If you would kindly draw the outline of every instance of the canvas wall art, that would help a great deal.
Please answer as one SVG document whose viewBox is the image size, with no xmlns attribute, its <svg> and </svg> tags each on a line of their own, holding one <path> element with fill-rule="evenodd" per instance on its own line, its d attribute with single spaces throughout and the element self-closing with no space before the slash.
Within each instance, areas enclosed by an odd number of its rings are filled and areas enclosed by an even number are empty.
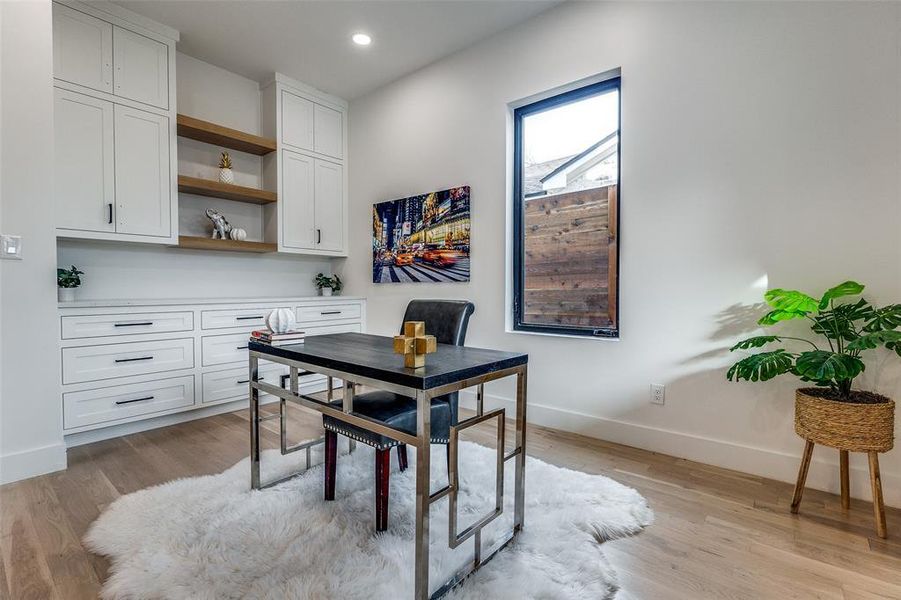
<svg viewBox="0 0 901 600">
<path fill-rule="evenodd" d="M 470 186 L 462 186 L 444 190 L 380 203 L 373 205 L 373 283 L 420 283 L 465 282 L 470 280 Z"/>
</svg>

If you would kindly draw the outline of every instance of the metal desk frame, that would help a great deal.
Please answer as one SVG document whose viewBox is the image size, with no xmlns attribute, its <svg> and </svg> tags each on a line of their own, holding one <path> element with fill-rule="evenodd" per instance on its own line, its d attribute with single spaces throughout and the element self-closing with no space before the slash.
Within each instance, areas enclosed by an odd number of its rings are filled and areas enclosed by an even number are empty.
<svg viewBox="0 0 901 600">
<path fill-rule="evenodd" d="M 304 449 L 307 455 L 306 467 L 310 467 L 310 447 L 322 442 L 318 440 L 287 447 L 285 412 L 286 402 L 292 402 L 342 421 L 394 439 L 416 448 L 416 491 L 415 572 L 414 599 L 419 600 L 439 598 L 485 564 L 516 537 L 523 527 L 524 517 L 526 429 L 527 363 L 425 390 L 403 386 L 257 351 L 251 350 L 249 354 L 249 374 L 251 461 L 251 487 L 258 490 L 273 486 L 300 474 L 296 473 L 262 485 L 260 478 L 260 422 L 273 417 L 260 417 L 259 394 L 263 392 L 280 397 L 279 417 L 282 455 Z M 456 532 L 456 499 L 458 491 L 457 442 L 461 430 L 493 418 L 498 418 L 497 502 L 494 510 L 481 518 L 462 532 Z M 451 455 L 448 485 L 433 494 L 430 489 L 430 427 L 431 399 L 477 385 L 477 415 L 451 427 Z M 449 547 L 454 548 L 470 537 L 474 540 L 474 558 L 471 565 L 456 573 L 429 597 L 429 505 L 449 495 Z M 381 422 L 352 414 L 355 383 L 397 393 L 417 400 L 417 431 L 415 436 L 388 426 Z M 484 413 L 484 383 L 511 376 L 516 376 L 515 448 L 505 455 L 504 437 L 504 408 Z M 510 533 L 486 552 L 482 550 L 481 529 L 503 513 L 503 483 L 505 462 L 515 459 L 514 526 Z M 342 411 L 311 396 L 299 393 L 298 375 L 314 373 L 325 374 L 328 382 L 327 395 L 331 401 L 334 377 L 344 380 Z M 260 359 L 289 366 L 289 389 L 260 381 L 258 368 Z"/>
</svg>

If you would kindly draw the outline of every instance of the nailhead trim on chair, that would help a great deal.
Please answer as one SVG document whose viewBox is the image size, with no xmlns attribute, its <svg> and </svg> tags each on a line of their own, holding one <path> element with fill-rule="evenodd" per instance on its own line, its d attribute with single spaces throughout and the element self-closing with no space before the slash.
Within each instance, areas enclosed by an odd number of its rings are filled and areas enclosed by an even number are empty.
<svg viewBox="0 0 901 600">
<path fill-rule="evenodd" d="M 324 425 L 325 429 L 345 436 L 365 444 L 372 446 L 378 450 L 382 450 L 395 447 L 401 444 L 401 442 L 393 441 L 389 444 L 373 445 L 370 440 L 364 439 L 353 433 L 334 426 Z M 449 439 L 432 438 L 429 443 L 436 443 L 449 444 Z"/>
</svg>

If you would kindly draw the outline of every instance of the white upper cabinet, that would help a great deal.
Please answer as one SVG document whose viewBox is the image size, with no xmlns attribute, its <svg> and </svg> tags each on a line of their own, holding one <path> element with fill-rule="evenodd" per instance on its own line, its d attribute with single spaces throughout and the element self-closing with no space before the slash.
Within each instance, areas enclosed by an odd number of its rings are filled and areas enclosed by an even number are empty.
<svg viewBox="0 0 901 600">
<path fill-rule="evenodd" d="M 112 64 L 113 60 L 113 25 L 89 15 L 59 4 L 53 4 L 53 50 L 54 76 L 58 79 L 108 93 L 112 93 L 113 89 Z"/>
<path fill-rule="evenodd" d="M 58 80 L 164 109 L 169 109 L 169 44 L 146 36 L 59 3 L 53 3 L 53 16 L 54 77 Z"/>
<path fill-rule="evenodd" d="M 314 110 L 314 131 L 313 136 L 315 152 L 337 158 L 343 158 L 343 113 L 316 103 Z"/>
<path fill-rule="evenodd" d="M 280 223 L 282 246 L 291 249 L 312 249 L 316 248 L 314 200 L 314 158 L 298 153 L 282 150 L 282 186 Z"/>
<path fill-rule="evenodd" d="M 171 217 L 169 135 L 169 119 L 152 113 L 117 105 L 115 109 L 115 161 L 116 229 L 118 233 L 149 236 L 169 236 L 171 231 Z"/>
<path fill-rule="evenodd" d="M 282 117 L 281 140 L 283 144 L 295 149 L 313 151 L 314 121 L 314 102 L 287 91 L 282 91 Z"/>
<path fill-rule="evenodd" d="M 281 137 L 282 144 L 296 150 L 310 151 L 327 156 L 342 159 L 344 147 L 344 116 L 342 112 L 313 101 L 286 90 L 282 90 Z"/>
<path fill-rule="evenodd" d="M 116 26 L 113 33 L 114 63 L 114 91 L 115 95 L 165 109 L 168 108 L 169 89 L 168 58 L 168 46 L 163 43 Z"/>
<path fill-rule="evenodd" d="M 114 213 L 114 110 L 111 102 L 56 88 L 54 102 L 55 159 L 54 174 L 55 182 L 56 224 L 57 228 L 100 232 L 115 232 Z"/>
<path fill-rule="evenodd" d="M 345 248 L 344 233 L 344 180 L 343 169 L 341 165 L 317 159 L 315 163 L 315 174 L 314 187 L 315 193 L 314 210 L 316 229 L 315 248 L 320 250 L 340 252 Z"/>
<path fill-rule="evenodd" d="M 279 252 L 332 256 L 346 256 L 348 239 L 347 228 L 347 167 L 346 163 L 347 105 L 342 99 L 326 94 L 277 73 L 273 81 L 262 88 L 262 121 L 265 129 L 275 133 L 280 152 L 263 159 L 264 174 L 269 173 L 269 185 L 278 190 L 278 204 L 268 209 L 276 212 L 273 226 L 267 230 L 269 239 L 277 237 Z"/>
<path fill-rule="evenodd" d="M 59 237 L 173 244 L 178 238 L 176 108 L 170 94 L 175 92 L 175 45 L 179 32 L 143 18 L 129 18 L 129 11 L 115 5 L 68 0 L 53 3 L 55 178 L 56 230 Z"/>
</svg>

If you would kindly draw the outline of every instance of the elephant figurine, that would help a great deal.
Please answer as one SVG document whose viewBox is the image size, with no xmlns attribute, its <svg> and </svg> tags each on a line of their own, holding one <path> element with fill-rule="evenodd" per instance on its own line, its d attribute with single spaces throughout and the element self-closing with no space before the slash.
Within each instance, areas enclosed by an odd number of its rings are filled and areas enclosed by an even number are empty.
<svg viewBox="0 0 901 600">
<path fill-rule="evenodd" d="M 229 239 L 229 235 L 233 228 L 227 221 L 221 213 L 213 209 L 206 209 L 206 215 L 212 222 L 214 227 L 212 237 L 212 239 Z"/>
</svg>

